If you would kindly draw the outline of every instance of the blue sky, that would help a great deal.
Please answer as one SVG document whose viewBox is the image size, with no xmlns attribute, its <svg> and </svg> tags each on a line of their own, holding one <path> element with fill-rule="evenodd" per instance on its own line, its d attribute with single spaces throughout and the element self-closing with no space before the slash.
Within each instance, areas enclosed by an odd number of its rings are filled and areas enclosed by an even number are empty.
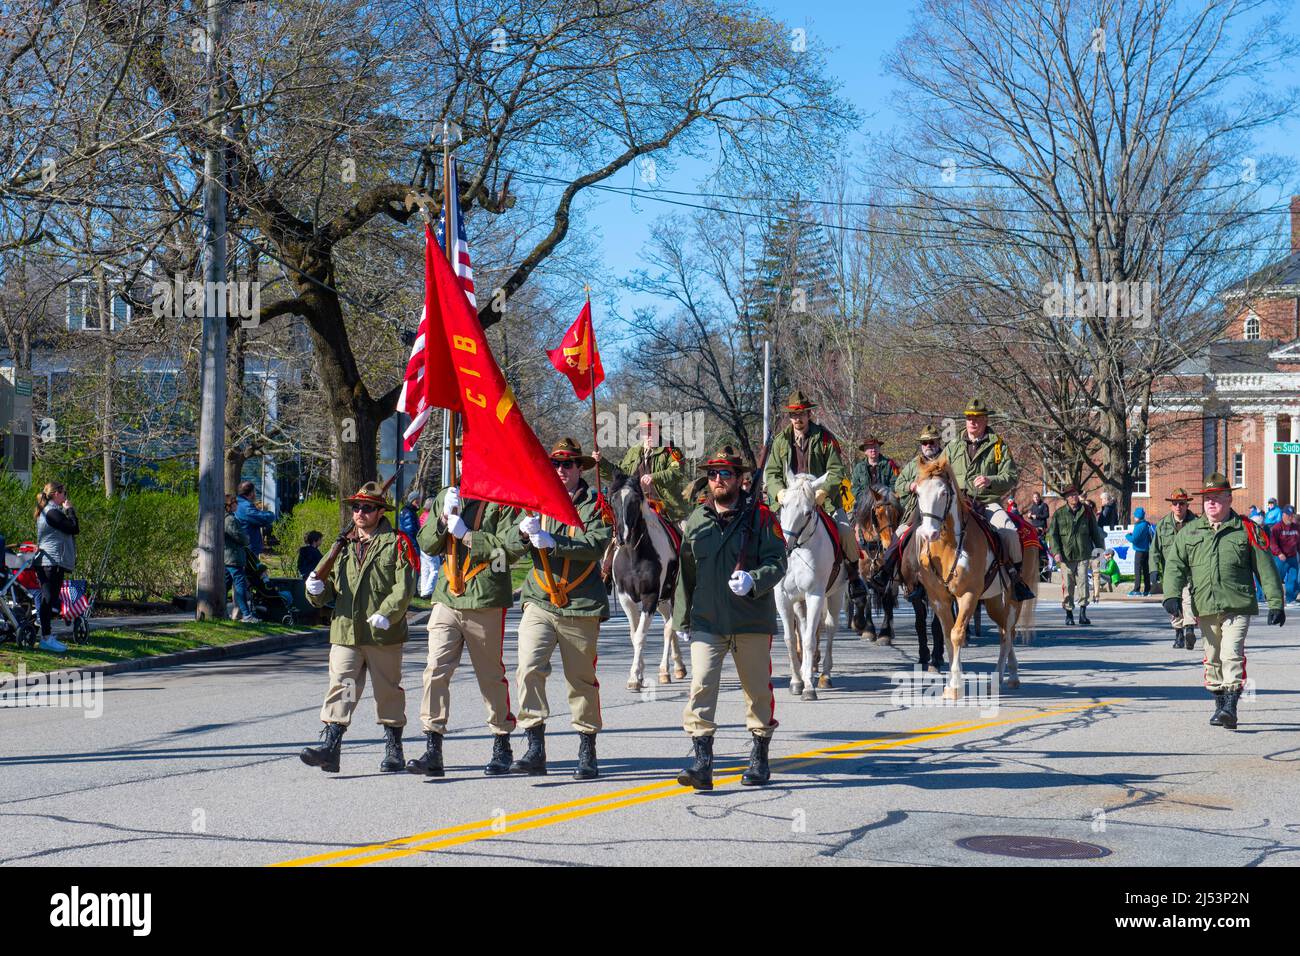
<svg viewBox="0 0 1300 956">
<path fill-rule="evenodd" d="M 842 95 L 858 109 L 863 121 L 853 146 L 862 146 L 870 136 L 885 132 L 903 120 L 892 107 L 895 81 L 884 72 L 883 60 L 906 32 L 913 10 L 912 3 L 875 0 L 855 3 L 783 0 L 765 5 L 769 12 L 792 28 L 804 28 L 809 48 L 818 48 L 826 55 L 828 71 L 842 83 Z M 655 218 L 684 210 L 655 200 L 636 169 L 628 169 L 608 184 L 615 187 L 646 189 L 648 193 L 637 198 L 593 191 L 583 205 L 586 224 L 598 230 L 605 269 L 614 278 L 625 276 L 641 264 L 641 252 Z M 1294 119 L 1287 125 L 1266 131 L 1258 139 L 1259 150 L 1300 157 L 1300 124 Z M 659 169 L 658 188 L 687 191 L 699 189 L 699 180 L 708 171 L 702 163 L 681 163 L 669 173 Z M 630 318 L 635 306 L 650 301 L 624 292 L 617 293 L 619 313 Z M 1300 193 L 1300 182 L 1292 182 L 1282 195 Z M 596 315 L 597 335 L 610 318 Z M 1296 83 L 1296 73 L 1278 78 L 1279 83 Z M 617 337 L 622 329 L 609 328 L 605 340 Z M 1300 20 L 1293 9 L 1291 17 L 1300 31 Z"/>
</svg>

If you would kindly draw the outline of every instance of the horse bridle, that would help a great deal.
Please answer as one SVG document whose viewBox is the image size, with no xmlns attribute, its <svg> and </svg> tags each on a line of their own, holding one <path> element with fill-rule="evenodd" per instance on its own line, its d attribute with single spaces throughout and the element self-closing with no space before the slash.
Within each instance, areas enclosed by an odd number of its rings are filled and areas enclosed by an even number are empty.
<svg viewBox="0 0 1300 956">
<path fill-rule="evenodd" d="M 639 532 L 636 536 L 635 540 L 621 540 L 619 532 L 619 523 L 616 519 L 615 526 L 615 543 L 617 547 L 631 546 L 634 550 L 638 548 L 648 532 L 646 521 L 639 507 L 635 508 L 637 515 L 641 518 Z M 617 511 L 615 516 L 618 517 Z"/>
<path fill-rule="evenodd" d="M 934 518 L 939 524 L 941 534 L 946 520 L 950 515 L 958 493 L 956 488 L 945 477 L 940 479 L 947 494 L 945 507 L 942 516 L 920 509 L 918 499 L 918 514 L 924 518 Z M 957 570 L 964 544 L 964 538 L 966 530 L 966 522 L 962 522 L 961 530 L 957 537 L 956 548 L 957 557 L 943 580 L 944 587 L 949 586 Z M 927 555 L 929 551 L 929 545 L 927 541 L 926 546 Z"/>
<path fill-rule="evenodd" d="M 814 501 L 813 507 L 804 521 L 800 526 L 798 531 L 791 535 L 787 535 L 785 544 L 787 554 L 799 547 L 804 543 L 801 539 L 803 535 L 810 525 L 817 517 L 817 506 Z"/>
</svg>

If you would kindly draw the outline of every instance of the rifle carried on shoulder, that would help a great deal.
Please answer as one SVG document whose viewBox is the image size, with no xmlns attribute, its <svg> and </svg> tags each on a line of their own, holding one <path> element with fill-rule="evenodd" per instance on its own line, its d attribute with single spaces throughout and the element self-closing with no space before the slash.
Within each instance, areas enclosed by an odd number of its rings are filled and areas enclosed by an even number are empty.
<svg viewBox="0 0 1300 956">
<path fill-rule="evenodd" d="M 748 499 L 741 513 L 736 519 L 745 522 L 741 527 L 741 543 L 734 571 L 744 571 L 745 554 L 753 534 L 754 519 L 764 493 L 764 470 L 771 446 L 772 436 L 770 436 L 760 455 L 752 480 Z"/>
<path fill-rule="evenodd" d="M 345 546 L 349 536 L 355 528 L 355 522 L 350 519 L 336 539 L 332 547 L 313 572 L 316 578 L 323 581 L 328 578 L 342 551 Z M 386 480 L 381 489 L 380 496 L 384 496 L 399 474 L 401 466 L 399 463 L 392 476 Z"/>
</svg>

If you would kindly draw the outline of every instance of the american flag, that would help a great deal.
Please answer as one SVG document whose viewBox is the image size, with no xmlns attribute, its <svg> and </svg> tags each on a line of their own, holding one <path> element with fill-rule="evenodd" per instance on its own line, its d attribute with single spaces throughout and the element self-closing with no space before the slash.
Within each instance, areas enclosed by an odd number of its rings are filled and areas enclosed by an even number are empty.
<svg viewBox="0 0 1300 956">
<path fill-rule="evenodd" d="M 62 583 L 61 594 L 61 616 L 65 622 L 71 622 L 85 613 L 89 605 L 87 590 L 83 582 L 74 582 L 66 580 Z M 78 585 L 74 589 L 74 584 Z"/>
<path fill-rule="evenodd" d="M 398 410 L 410 416 L 412 420 L 404 432 L 403 448 L 407 451 L 413 449 L 431 412 L 422 384 L 425 366 L 425 345 L 430 331 L 426 309 L 421 316 L 416 337 L 404 376 L 403 386 L 397 402 Z M 450 162 L 449 191 L 449 202 L 445 202 L 436 230 L 436 240 L 440 249 L 445 249 L 446 209 L 450 205 L 454 222 L 454 234 L 456 238 L 452 259 L 454 270 L 471 306 L 477 309 L 473 273 L 463 219 L 459 207 L 459 195 L 456 168 L 456 162 L 453 158 Z"/>
</svg>

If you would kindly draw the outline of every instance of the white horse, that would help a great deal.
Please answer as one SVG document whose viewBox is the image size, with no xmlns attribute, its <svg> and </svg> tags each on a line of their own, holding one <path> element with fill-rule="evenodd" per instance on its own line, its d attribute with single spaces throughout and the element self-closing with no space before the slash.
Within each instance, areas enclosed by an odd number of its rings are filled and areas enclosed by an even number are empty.
<svg viewBox="0 0 1300 956">
<path fill-rule="evenodd" d="M 785 541 L 788 561 L 786 573 L 775 590 L 777 610 L 780 615 L 791 668 L 790 692 L 807 700 L 817 700 L 816 687 L 830 688 L 833 659 L 833 641 L 844 597 L 845 581 L 842 571 L 830 582 L 836 556 L 836 546 L 818 513 L 820 503 L 824 498 L 827 475 L 787 474 L 787 487 L 781 496 L 779 518 Z M 819 657 L 819 636 L 826 635 L 825 650 L 820 656 L 820 674 L 817 681 L 813 680 Z"/>
<path fill-rule="evenodd" d="M 644 653 L 648 630 L 656 608 L 664 619 L 664 648 L 657 681 L 662 684 L 670 683 L 669 666 L 671 660 L 674 678 L 685 679 L 687 674 L 675 631 L 672 626 L 673 602 L 671 597 L 662 597 L 666 580 L 677 573 L 678 551 L 658 516 L 646 501 L 635 480 L 619 474 L 610 490 L 610 501 L 615 520 L 614 553 L 612 568 L 617 598 L 629 621 L 634 654 L 627 684 L 628 689 L 640 691 L 644 684 Z"/>
</svg>

